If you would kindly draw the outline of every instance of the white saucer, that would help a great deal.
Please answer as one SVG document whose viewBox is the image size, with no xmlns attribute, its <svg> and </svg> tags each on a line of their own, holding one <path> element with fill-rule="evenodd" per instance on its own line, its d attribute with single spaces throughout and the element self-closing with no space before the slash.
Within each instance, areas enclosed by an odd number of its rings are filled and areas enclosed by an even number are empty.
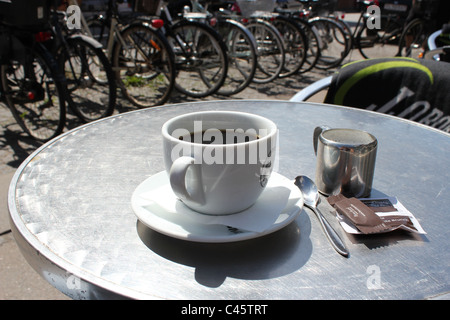
<svg viewBox="0 0 450 320">
<path fill-rule="evenodd" d="M 274 188 L 284 188 L 289 193 L 284 200 L 280 200 L 274 199 L 274 201 L 283 201 L 279 214 L 275 212 L 274 219 L 266 229 L 257 232 L 238 229 L 222 224 L 212 224 L 208 221 L 213 218 L 212 216 L 199 213 L 190 209 L 174 197 L 167 197 L 172 201 L 177 203 L 171 203 L 166 206 L 154 205 L 156 204 L 149 205 L 149 201 L 142 196 L 145 194 L 161 192 L 161 188 L 167 189 L 169 182 L 166 171 L 162 171 L 150 177 L 141 183 L 134 191 L 131 200 L 133 211 L 141 222 L 148 227 L 160 233 L 176 238 L 189 241 L 213 243 L 232 242 L 255 238 L 274 232 L 286 226 L 296 218 L 301 211 L 303 206 L 303 198 L 301 193 L 291 180 L 277 173 L 273 172 L 269 181 L 265 189 L 258 200 L 253 206 L 263 211 L 271 206 L 262 205 L 268 198 L 273 199 L 273 192 Z M 252 208 L 239 213 L 233 214 L 234 218 L 245 217 L 246 211 L 250 211 Z M 262 212 L 259 214 L 268 216 L 273 213 L 267 212 Z M 165 207 L 175 208 L 174 212 L 168 211 Z"/>
</svg>

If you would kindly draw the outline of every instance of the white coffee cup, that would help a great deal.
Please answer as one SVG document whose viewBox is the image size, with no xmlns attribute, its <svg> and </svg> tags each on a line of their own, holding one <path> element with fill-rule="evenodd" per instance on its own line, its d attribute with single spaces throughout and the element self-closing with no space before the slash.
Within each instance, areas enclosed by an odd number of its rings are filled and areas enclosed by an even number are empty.
<svg viewBox="0 0 450 320">
<path fill-rule="evenodd" d="M 190 208 L 201 213 L 216 215 L 222 215 L 235 213 L 245 210 L 254 204 L 264 189 L 272 171 L 275 162 L 277 137 L 277 126 L 271 121 L 263 117 L 249 113 L 226 111 L 209 111 L 184 114 L 171 119 L 164 124 L 162 128 L 165 167 L 169 175 L 172 189 L 179 199 Z"/>
</svg>

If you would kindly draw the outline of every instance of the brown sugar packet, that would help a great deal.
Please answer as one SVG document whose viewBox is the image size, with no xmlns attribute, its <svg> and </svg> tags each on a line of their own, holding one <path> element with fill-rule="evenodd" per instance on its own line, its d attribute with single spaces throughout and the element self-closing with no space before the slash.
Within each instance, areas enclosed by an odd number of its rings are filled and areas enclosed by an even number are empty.
<svg viewBox="0 0 450 320">
<path fill-rule="evenodd" d="M 383 221 L 384 224 L 392 228 L 392 229 L 396 229 L 400 227 L 401 226 L 405 226 L 411 229 L 418 231 L 411 220 L 410 217 L 406 216 L 394 215 L 385 215 L 387 216 L 382 216 L 380 217 Z"/>
<path fill-rule="evenodd" d="M 356 228 L 364 234 L 383 232 L 391 228 L 383 223 L 381 219 L 374 211 L 359 200 L 355 198 L 351 198 L 349 199 L 341 195 L 336 196 L 331 196 L 328 200 L 331 205 L 336 209 L 338 213 L 342 215 L 352 222 Z"/>
<path fill-rule="evenodd" d="M 331 199 L 331 205 L 341 214 L 348 218 L 353 224 L 358 225 L 362 225 L 373 226 L 382 223 L 381 219 L 376 215 L 374 211 L 359 200 L 355 198 L 347 198 L 343 196 L 336 199 Z"/>
<path fill-rule="evenodd" d="M 347 199 L 344 195 L 340 194 L 336 195 L 330 196 L 327 198 L 327 200 L 332 207 L 334 207 L 336 202 L 340 201 L 344 199 Z"/>
<path fill-rule="evenodd" d="M 381 215 L 379 216 L 385 225 L 389 226 L 393 229 L 396 229 L 401 226 L 405 226 L 412 229 L 417 230 L 410 218 L 411 217 L 400 215 Z M 376 212 L 397 212 L 398 210 L 394 206 L 389 199 L 383 198 L 385 199 L 362 199 L 361 201 L 366 205 Z"/>
</svg>

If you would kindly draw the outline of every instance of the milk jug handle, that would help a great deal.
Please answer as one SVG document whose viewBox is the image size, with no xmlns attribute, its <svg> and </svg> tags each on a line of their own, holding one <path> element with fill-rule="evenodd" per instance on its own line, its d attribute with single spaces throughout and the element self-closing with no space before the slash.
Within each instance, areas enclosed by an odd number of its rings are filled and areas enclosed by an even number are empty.
<svg viewBox="0 0 450 320">
<path fill-rule="evenodd" d="M 324 131 L 330 129 L 328 126 L 318 126 L 314 129 L 313 138 L 313 143 L 315 155 L 317 155 L 317 151 L 318 141 L 320 134 Z"/>
</svg>

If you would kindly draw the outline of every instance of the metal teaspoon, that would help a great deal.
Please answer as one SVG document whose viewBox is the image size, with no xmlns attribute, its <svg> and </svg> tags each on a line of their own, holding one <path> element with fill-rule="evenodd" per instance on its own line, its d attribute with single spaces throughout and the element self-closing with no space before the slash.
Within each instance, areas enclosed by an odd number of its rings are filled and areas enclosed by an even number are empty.
<svg viewBox="0 0 450 320">
<path fill-rule="evenodd" d="M 315 184 L 312 180 L 305 176 L 299 176 L 295 178 L 294 184 L 299 188 L 303 195 L 304 200 L 304 204 L 308 207 L 314 212 L 318 219 L 325 234 L 332 245 L 337 252 L 346 257 L 348 257 L 349 253 L 345 245 L 339 236 L 336 232 L 317 208 L 317 204 L 318 204 L 320 200 L 318 190 Z"/>
</svg>

